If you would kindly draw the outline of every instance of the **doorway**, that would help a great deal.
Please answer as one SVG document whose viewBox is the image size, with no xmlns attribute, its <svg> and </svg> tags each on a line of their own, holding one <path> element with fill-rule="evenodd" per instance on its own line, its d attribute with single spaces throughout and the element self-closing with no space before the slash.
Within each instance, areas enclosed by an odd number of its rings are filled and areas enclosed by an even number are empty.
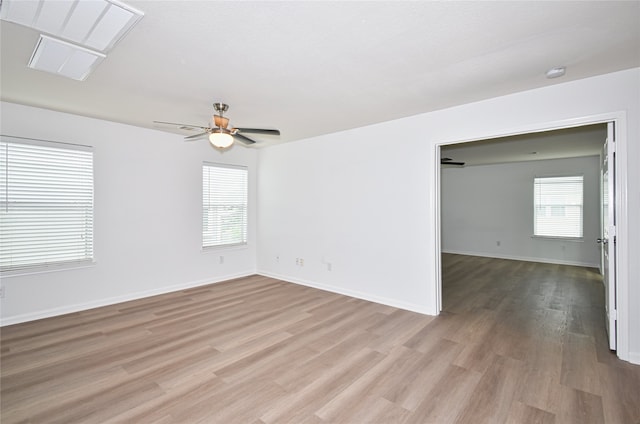
<svg viewBox="0 0 640 424">
<path fill-rule="evenodd" d="M 453 161 L 464 162 L 468 158 L 461 154 L 466 150 L 486 148 L 490 152 L 509 153 L 512 147 L 519 147 L 531 138 L 550 138 L 558 134 L 583 133 L 595 129 L 606 135 L 607 122 L 617 122 L 619 128 L 624 128 L 624 117 L 613 114 L 607 117 L 587 118 L 572 122 L 568 125 L 541 125 L 537 128 L 530 128 L 525 131 L 475 140 L 464 140 L 460 142 L 442 143 L 436 146 L 437 150 L 436 158 L 439 164 L 441 158 L 449 158 Z M 449 209 L 445 218 L 440 210 L 450 194 L 443 190 L 444 178 L 438 171 L 436 188 L 437 222 L 436 234 L 438 234 L 437 247 L 437 291 L 438 311 L 442 311 L 446 305 L 443 304 L 443 267 L 442 254 L 452 251 L 447 232 L 451 226 L 451 217 Z M 500 257 L 508 259 L 508 255 L 504 253 L 512 240 L 495 240 L 492 236 L 485 244 L 492 244 L 493 251 L 485 252 L 487 257 Z M 584 235 L 583 245 L 594 245 L 592 253 L 597 252 L 594 259 L 589 259 L 590 264 L 599 266 L 600 248 L 595 244 L 598 237 L 592 233 Z M 619 331 L 618 342 L 618 356 L 624 360 L 628 350 L 628 346 L 624 331 Z M 626 329 L 626 304 L 618 302 L 618 330 Z M 618 289 L 615 295 L 618 299 L 622 298 L 627 289 L 627 281 L 624 275 L 618 275 Z M 616 188 L 626 181 L 626 169 L 620 167 L 615 170 L 616 174 Z M 617 260 L 617 268 L 624 269 L 626 246 L 620 242 L 617 247 L 623 252 Z M 578 265 L 586 265 L 570 255 L 566 255 L 555 262 Z M 626 223 L 626 215 L 619 206 L 616 213 L 620 232 Z M 453 253 L 478 254 L 478 245 L 468 251 L 454 251 Z M 626 149 L 624 134 L 620 134 L 616 143 Z M 532 148 L 524 154 L 541 154 L 537 148 Z M 595 213 L 597 221 L 601 219 L 599 207 L 595 207 Z M 599 163 L 599 156 L 594 161 L 594 172 L 601 172 L 596 168 Z M 444 165 L 450 172 L 455 172 L 455 165 Z M 516 255 L 510 259 L 533 259 L 527 255 L 520 258 Z M 605 136 L 599 140 L 598 151 L 602 148 Z M 473 190 L 468 190 L 470 194 L 479 195 Z M 481 231 L 476 238 L 482 240 Z M 459 222 L 456 225 L 464 225 L 469 223 Z M 566 245 L 559 249 L 568 249 Z M 552 158 L 538 157 L 551 160 Z M 485 166 L 491 162 L 484 162 Z M 593 204 L 589 207 L 594 208 Z"/>
</svg>

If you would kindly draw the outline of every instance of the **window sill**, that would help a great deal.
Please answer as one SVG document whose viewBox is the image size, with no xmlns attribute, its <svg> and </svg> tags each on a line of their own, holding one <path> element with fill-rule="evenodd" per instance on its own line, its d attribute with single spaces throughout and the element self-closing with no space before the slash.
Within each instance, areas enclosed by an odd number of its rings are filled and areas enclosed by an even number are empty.
<svg viewBox="0 0 640 424">
<path fill-rule="evenodd" d="M 544 236 L 532 235 L 531 238 L 534 239 L 555 240 L 559 241 L 578 242 L 584 242 L 584 238 L 582 237 L 574 237 L 552 236 Z"/>
<path fill-rule="evenodd" d="M 244 250 L 248 248 L 248 243 L 240 243 L 238 244 L 226 245 L 201 247 L 201 252 L 203 253 L 207 253 L 223 251 L 238 250 Z"/>
<path fill-rule="evenodd" d="M 79 262 L 71 262 L 56 264 L 52 264 L 35 266 L 22 268 L 13 270 L 9 270 L 0 272 L 0 276 L 7 278 L 39 274 L 55 272 L 66 271 L 89 268 L 93 267 L 97 263 L 94 261 L 83 261 Z"/>
</svg>

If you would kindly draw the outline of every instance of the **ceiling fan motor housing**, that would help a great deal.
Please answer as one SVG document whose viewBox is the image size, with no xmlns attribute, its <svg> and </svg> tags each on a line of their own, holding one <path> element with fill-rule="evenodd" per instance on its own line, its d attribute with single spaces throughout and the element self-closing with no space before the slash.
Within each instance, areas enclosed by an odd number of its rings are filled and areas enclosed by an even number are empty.
<svg viewBox="0 0 640 424">
<path fill-rule="evenodd" d="M 213 115 L 213 121 L 215 126 L 218 127 L 223 128 L 227 128 L 229 121 L 229 119 L 220 115 Z"/>
</svg>

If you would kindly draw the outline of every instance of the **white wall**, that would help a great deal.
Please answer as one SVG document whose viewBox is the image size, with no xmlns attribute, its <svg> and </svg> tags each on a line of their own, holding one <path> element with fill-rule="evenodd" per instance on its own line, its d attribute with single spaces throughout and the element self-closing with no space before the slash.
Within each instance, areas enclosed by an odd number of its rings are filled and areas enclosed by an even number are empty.
<svg viewBox="0 0 640 424">
<path fill-rule="evenodd" d="M 623 268 L 619 270 L 622 283 L 620 287 L 621 341 L 618 352 L 621 357 L 640 363 L 640 260 L 640 200 L 640 68 L 505 96 L 394 121 L 262 149 L 259 155 L 258 269 L 261 273 L 432 314 L 438 311 L 438 279 L 437 270 L 439 230 L 437 219 L 439 172 L 437 161 L 437 145 L 482 139 L 598 121 L 598 115 L 610 118 L 612 114 L 626 118 L 617 133 L 624 140 L 618 162 L 628 171 L 627 186 L 622 189 L 620 201 L 628 219 L 620 225 L 627 231 L 618 238 Z M 294 264 L 297 257 L 305 258 L 304 267 Z M 332 270 L 328 271 L 326 262 L 331 262 Z"/>
<path fill-rule="evenodd" d="M 6 103 L 1 103 L 2 134 L 94 145 L 96 157 L 95 265 L 91 268 L 2 279 L 7 295 L 1 302 L 3 324 L 101 304 L 255 272 L 255 266 L 262 273 L 431 314 L 438 313 L 437 268 L 439 254 L 437 145 L 513 134 L 597 121 L 597 116 L 622 116 L 623 126 L 618 129 L 618 137 L 624 140 L 617 157 L 628 174 L 620 193 L 620 204 L 627 218 L 619 238 L 621 269 L 620 304 L 621 358 L 640 362 L 640 254 L 640 68 L 497 98 L 381 124 L 266 148 L 258 152 L 256 177 L 256 150 L 234 149 L 221 155 L 203 143 L 186 144 L 180 136 Z M 250 167 L 250 228 L 248 249 L 225 252 L 225 265 L 217 264 L 219 254 L 200 252 L 200 167 L 203 160 L 245 164 Z M 304 258 L 304 266 L 295 265 L 295 258 Z"/>
<path fill-rule="evenodd" d="M 429 268 L 425 259 L 429 254 L 430 240 L 422 236 L 428 232 L 429 193 L 423 185 L 429 178 L 429 169 L 423 161 L 428 155 L 428 144 L 404 143 L 393 127 L 383 125 L 378 127 L 369 127 L 264 149 L 260 151 L 259 206 L 259 271 L 264 274 L 425 313 L 431 312 L 425 302 L 431 295 L 426 279 Z M 296 258 L 304 258 L 304 266 L 296 265 Z M 422 158 L 417 167 L 415 158 Z"/>
<path fill-rule="evenodd" d="M 546 160 L 479 166 L 470 166 L 458 168 L 448 167 L 441 169 L 441 236 L 443 252 L 594 267 L 599 268 L 600 250 L 596 240 L 600 235 L 599 214 L 599 156 L 569 159 Z M 533 179 L 537 177 L 579 175 L 584 175 L 583 241 L 578 241 L 533 237 Z"/>
<path fill-rule="evenodd" d="M 204 141 L 186 143 L 177 135 L 8 103 L 1 103 L 2 134 L 94 146 L 95 214 L 94 218 L 95 264 L 86 268 L 2 278 L 6 297 L 1 300 L 3 325 L 92 307 L 255 273 L 256 237 L 256 150 L 237 147 L 221 154 Z M 201 167 L 203 161 L 248 165 L 250 178 L 250 206 L 248 247 L 229 250 L 201 251 Z M 224 263 L 220 264 L 219 256 L 224 255 Z"/>
</svg>

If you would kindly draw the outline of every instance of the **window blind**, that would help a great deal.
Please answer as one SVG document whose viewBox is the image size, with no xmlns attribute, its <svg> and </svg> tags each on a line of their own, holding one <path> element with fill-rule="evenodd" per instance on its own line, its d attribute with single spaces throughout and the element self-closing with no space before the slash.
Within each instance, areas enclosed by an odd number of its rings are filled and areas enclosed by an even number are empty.
<svg viewBox="0 0 640 424">
<path fill-rule="evenodd" d="M 204 163 L 203 171 L 203 247 L 238 245 L 247 243 L 247 209 L 248 187 L 248 171 L 245 167 Z"/>
<path fill-rule="evenodd" d="M 46 265 L 81 261 L 91 261 L 93 257 L 93 154 L 89 147 L 65 145 L 60 143 L 30 141 L 3 136 L 0 143 L 0 271 L 9 271 Z"/>
<path fill-rule="evenodd" d="M 583 176 L 570 176 L 566 177 L 547 177 L 534 179 L 534 236 L 577 238 L 583 237 Z"/>
</svg>

